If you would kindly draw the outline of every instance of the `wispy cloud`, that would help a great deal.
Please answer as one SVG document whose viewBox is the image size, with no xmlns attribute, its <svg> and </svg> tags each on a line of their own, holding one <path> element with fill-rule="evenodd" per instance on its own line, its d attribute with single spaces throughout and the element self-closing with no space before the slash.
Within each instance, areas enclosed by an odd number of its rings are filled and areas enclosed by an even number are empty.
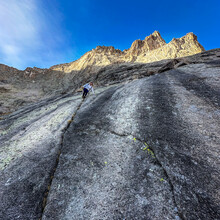
<svg viewBox="0 0 220 220">
<path fill-rule="evenodd" d="M 58 53 L 65 41 L 61 29 L 61 23 L 60 25 L 61 16 L 57 10 L 50 5 L 46 5 L 40 0 L 9 0 L 5 1 L 1 0 L 0 5 L 0 63 L 2 63 L 23 69 L 28 65 L 37 65 L 43 67 L 47 67 L 54 64 L 61 59 L 62 53 Z"/>
</svg>

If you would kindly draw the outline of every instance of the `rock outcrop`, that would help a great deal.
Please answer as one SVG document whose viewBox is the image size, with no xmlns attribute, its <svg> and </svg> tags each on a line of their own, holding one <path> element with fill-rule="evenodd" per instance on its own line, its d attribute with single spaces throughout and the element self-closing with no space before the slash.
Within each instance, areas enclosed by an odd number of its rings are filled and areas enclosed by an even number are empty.
<svg viewBox="0 0 220 220">
<path fill-rule="evenodd" d="M 189 33 L 185 36 L 181 38 L 177 39 L 173 39 L 170 43 L 166 44 L 166 43 L 157 30 L 154 33 L 147 37 L 143 40 L 136 40 L 132 43 L 131 47 L 127 50 L 122 51 L 118 50 L 113 47 L 98 46 L 97 48 L 93 50 L 88 52 L 76 61 L 72 62 L 68 64 L 62 64 L 50 67 L 51 69 L 68 73 L 72 71 L 77 71 L 88 70 L 93 72 L 97 72 L 100 68 L 111 64 L 118 63 L 132 62 L 133 63 L 147 63 L 161 60 L 166 59 L 170 59 L 182 57 L 192 55 L 204 51 L 204 48 L 199 43 L 196 36 L 192 33 Z"/>
<path fill-rule="evenodd" d="M 157 49 L 166 45 L 166 43 L 158 31 L 155 31 L 154 33 L 149 36 L 146 37 L 143 41 L 141 40 L 137 40 L 132 43 L 131 48 L 128 49 L 125 53 L 125 57 L 129 59 L 127 60 L 135 61 L 138 56 L 148 53 L 150 51 Z"/>
<path fill-rule="evenodd" d="M 158 61 L 164 59 L 172 59 L 176 58 L 189 56 L 195 54 L 202 52 L 204 49 L 199 43 L 196 36 L 192 33 L 188 33 L 187 35 L 181 38 L 177 39 L 174 38 L 170 43 L 166 44 L 163 46 L 144 54 L 143 54 L 137 58 L 136 62 L 149 62 Z"/>
<path fill-rule="evenodd" d="M 56 96 L 23 108 L 2 118 L 0 122 L 0 219 L 9 220 L 13 219 L 24 220 L 97 219 L 168 219 L 195 220 L 220 219 L 220 187 L 220 163 L 219 158 L 220 150 L 220 49 L 205 52 L 189 57 L 146 64 L 118 64 L 107 66 L 98 72 L 97 79 L 101 85 L 114 84 L 110 86 L 96 88 L 96 94 L 89 96 L 84 102 L 78 94 L 68 94 Z"/>
</svg>

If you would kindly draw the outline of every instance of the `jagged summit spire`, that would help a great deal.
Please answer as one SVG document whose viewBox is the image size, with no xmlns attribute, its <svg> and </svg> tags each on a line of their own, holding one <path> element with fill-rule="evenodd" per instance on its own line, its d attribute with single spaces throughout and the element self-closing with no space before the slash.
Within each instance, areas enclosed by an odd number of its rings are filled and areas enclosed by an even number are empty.
<svg viewBox="0 0 220 220">
<path fill-rule="evenodd" d="M 153 33 L 148 36 L 147 35 L 145 39 L 148 39 L 149 37 L 158 38 L 164 41 L 163 37 L 162 39 L 160 32 L 159 34 L 159 31 L 155 30 Z"/>
<path fill-rule="evenodd" d="M 159 32 L 160 31 L 155 30 L 152 34 L 152 35 L 157 36 L 161 36 Z"/>
<path fill-rule="evenodd" d="M 144 40 L 135 40 L 132 44 L 130 49 L 128 49 L 127 54 L 126 56 L 128 57 L 135 56 L 139 56 L 140 54 L 144 54 L 150 51 L 154 50 L 163 46 L 167 44 L 166 43 L 158 31 L 154 31 L 151 35 L 147 36 Z M 137 58 L 131 58 L 132 61 Z"/>
</svg>

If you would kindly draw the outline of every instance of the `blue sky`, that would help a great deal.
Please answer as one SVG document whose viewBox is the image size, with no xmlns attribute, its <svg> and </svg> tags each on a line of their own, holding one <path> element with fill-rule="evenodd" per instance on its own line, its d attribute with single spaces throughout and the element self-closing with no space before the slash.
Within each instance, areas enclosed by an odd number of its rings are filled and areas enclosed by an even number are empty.
<svg viewBox="0 0 220 220">
<path fill-rule="evenodd" d="M 184 36 L 187 32 L 192 32 L 196 34 L 200 43 L 207 49 L 220 48 L 220 12 L 220 1 L 218 0 L 156 0 L 113 0 L 109 1 L 95 0 L 0 0 L 0 63 L 6 64 L 20 69 L 24 69 L 29 66 L 31 67 L 35 66 L 43 68 L 47 68 L 53 65 L 63 63 L 70 62 L 79 58 L 86 52 L 99 45 L 113 46 L 121 50 L 129 48 L 132 42 L 137 39 L 143 39 L 155 31 L 153 30 L 158 30 L 167 43 L 172 40 L 173 37 L 178 38 Z"/>
</svg>

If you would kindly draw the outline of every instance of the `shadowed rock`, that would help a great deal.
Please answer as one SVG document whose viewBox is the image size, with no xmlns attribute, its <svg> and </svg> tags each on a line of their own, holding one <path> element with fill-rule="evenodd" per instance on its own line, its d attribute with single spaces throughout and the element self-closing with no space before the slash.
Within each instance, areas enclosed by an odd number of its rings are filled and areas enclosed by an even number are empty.
<svg viewBox="0 0 220 220">
<path fill-rule="evenodd" d="M 96 95 L 90 96 L 82 103 L 80 97 L 70 95 L 58 96 L 37 103 L 32 106 L 28 106 L 4 117 L 0 124 L 1 133 L 0 210 L 0 218 L 7 219 L 111 219 L 219 219 L 220 193 L 219 151 L 220 135 L 220 83 L 219 49 L 190 57 L 147 64 L 140 64 L 118 65 L 105 67 L 96 77 L 100 85 L 109 84 L 115 85 L 98 89 Z M 182 62 L 188 65 L 175 66 Z"/>
</svg>

